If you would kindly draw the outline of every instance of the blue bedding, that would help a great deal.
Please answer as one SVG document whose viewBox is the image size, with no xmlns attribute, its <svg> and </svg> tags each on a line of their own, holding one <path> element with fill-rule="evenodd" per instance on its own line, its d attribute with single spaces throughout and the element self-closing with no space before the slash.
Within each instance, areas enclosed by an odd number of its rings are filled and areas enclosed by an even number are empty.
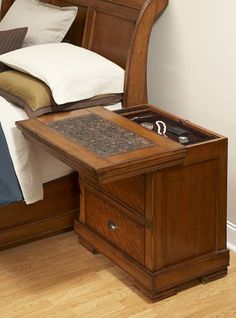
<svg viewBox="0 0 236 318">
<path fill-rule="evenodd" d="M 6 140 L 0 122 L 0 205 L 4 205 L 18 201 L 19 201 L 23 200 L 22 193 L 16 176 L 11 158 L 9 152 Z"/>
</svg>

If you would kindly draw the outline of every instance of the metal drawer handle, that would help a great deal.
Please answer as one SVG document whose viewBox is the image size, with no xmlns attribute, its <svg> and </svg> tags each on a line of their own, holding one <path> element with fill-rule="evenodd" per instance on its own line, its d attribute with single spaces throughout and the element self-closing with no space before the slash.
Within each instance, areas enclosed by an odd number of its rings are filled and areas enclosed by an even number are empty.
<svg viewBox="0 0 236 318">
<path fill-rule="evenodd" d="M 118 229 L 118 225 L 112 222 L 112 220 L 108 220 L 107 224 L 109 228 L 113 231 L 114 231 Z"/>
</svg>

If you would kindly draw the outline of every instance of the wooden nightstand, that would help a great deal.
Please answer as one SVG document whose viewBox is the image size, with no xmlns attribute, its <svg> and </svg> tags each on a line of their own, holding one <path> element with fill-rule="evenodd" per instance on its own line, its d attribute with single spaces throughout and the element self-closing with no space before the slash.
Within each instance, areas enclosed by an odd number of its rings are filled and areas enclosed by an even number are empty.
<svg viewBox="0 0 236 318">
<path fill-rule="evenodd" d="M 131 275 L 135 284 L 153 300 L 164 298 L 200 281 L 204 282 L 224 276 L 229 262 L 229 252 L 226 247 L 226 196 L 227 162 L 227 139 L 224 137 L 148 105 L 143 105 L 114 113 L 99 107 L 59 114 L 18 122 L 17 125 L 27 138 L 39 144 L 47 151 L 79 171 L 80 195 L 80 214 L 75 221 L 75 230 L 81 243 L 91 250 L 101 252 Z M 142 122 L 150 122 L 157 131 L 156 120 L 167 125 L 166 138 L 141 126 Z M 181 136 L 186 138 L 181 140 Z"/>
</svg>

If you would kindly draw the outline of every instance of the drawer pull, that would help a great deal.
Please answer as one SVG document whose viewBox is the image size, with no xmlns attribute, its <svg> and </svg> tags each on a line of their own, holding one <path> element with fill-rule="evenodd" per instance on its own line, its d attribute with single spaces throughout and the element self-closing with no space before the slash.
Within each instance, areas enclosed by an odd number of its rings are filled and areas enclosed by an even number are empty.
<svg viewBox="0 0 236 318">
<path fill-rule="evenodd" d="M 118 225 L 114 223 L 110 220 L 108 220 L 107 224 L 109 228 L 113 231 L 114 231 L 118 229 Z"/>
</svg>

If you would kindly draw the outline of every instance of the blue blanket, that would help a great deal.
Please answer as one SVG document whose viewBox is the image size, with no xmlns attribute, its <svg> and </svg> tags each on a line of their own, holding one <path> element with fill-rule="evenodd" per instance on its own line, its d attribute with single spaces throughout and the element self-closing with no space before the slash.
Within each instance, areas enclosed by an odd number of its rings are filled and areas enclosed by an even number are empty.
<svg viewBox="0 0 236 318">
<path fill-rule="evenodd" d="M 16 176 L 11 158 L 9 152 L 6 140 L 2 129 L 2 128 L 0 123 L 0 205 L 4 205 L 18 201 L 24 200 L 23 199 L 20 187 Z"/>
</svg>

